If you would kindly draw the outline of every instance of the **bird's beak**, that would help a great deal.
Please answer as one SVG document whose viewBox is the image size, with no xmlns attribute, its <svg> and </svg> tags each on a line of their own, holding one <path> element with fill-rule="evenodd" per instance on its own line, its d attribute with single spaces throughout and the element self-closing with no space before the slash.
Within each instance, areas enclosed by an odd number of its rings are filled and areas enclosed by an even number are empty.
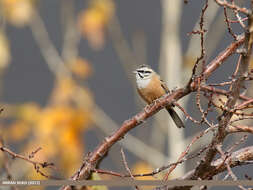
<svg viewBox="0 0 253 190">
<path fill-rule="evenodd" d="M 137 74 L 137 71 L 133 71 L 132 73 Z"/>
</svg>

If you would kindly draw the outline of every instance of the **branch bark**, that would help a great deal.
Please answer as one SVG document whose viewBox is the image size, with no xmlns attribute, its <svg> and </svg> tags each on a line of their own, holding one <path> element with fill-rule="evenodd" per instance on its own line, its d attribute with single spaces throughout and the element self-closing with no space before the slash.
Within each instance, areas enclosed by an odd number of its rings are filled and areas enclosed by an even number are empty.
<svg viewBox="0 0 253 190">
<path fill-rule="evenodd" d="M 232 153 L 230 157 L 228 159 L 228 164 L 229 164 L 231 168 L 244 165 L 251 164 L 251 162 L 247 162 L 253 160 L 253 146 L 249 146 L 241 149 L 237 151 Z M 210 163 L 213 169 L 214 168 L 213 170 L 207 171 L 209 172 L 209 176 L 214 176 L 225 171 L 227 169 L 224 161 L 223 158 L 220 158 Z M 187 190 L 192 187 L 190 186 L 172 187 L 165 186 L 161 187 L 156 188 L 156 190 Z M 196 169 L 189 171 L 187 174 L 177 179 L 180 180 L 189 180 L 193 178 L 194 174 L 196 171 Z"/>
<path fill-rule="evenodd" d="M 129 132 L 129 131 L 142 123 L 147 119 L 152 116 L 160 110 L 185 96 L 197 90 L 198 86 L 198 82 L 202 76 L 199 76 L 194 78 L 192 77 L 189 83 L 183 88 L 178 89 L 171 93 L 172 94 L 167 94 L 159 99 L 153 104 L 145 107 L 141 112 L 134 116 L 130 119 L 125 121 L 118 130 L 114 132 L 111 136 L 106 137 L 102 143 L 91 153 L 88 155 L 80 168 L 71 178 L 73 180 L 87 179 L 90 176 L 91 172 L 97 165 L 114 144 L 118 142 L 120 139 L 124 138 L 125 134 Z M 238 40 L 232 43 L 216 58 L 209 64 L 207 65 L 205 70 L 203 74 L 205 79 L 209 77 L 221 64 L 223 62 L 232 54 L 233 54 L 238 47 L 245 41 L 244 36 Z M 72 188 L 69 186 L 64 186 L 60 189 L 69 190 Z M 226 114 L 230 115 L 229 113 Z"/>
</svg>

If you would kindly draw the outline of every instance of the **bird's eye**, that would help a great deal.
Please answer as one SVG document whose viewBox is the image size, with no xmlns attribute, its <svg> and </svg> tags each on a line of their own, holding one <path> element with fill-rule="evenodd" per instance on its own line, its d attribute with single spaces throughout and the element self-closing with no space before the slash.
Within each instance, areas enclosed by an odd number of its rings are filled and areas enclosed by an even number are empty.
<svg viewBox="0 0 253 190">
<path fill-rule="evenodd" d="M 145 73 L 145 71 L 143 70 L 138 70 L 137 72 L 141 73 Z"/>
</svg>

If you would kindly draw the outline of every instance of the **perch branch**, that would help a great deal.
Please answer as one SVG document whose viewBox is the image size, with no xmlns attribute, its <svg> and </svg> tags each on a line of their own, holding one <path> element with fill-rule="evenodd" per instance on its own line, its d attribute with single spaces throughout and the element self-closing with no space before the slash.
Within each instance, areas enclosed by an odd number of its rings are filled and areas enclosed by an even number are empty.
<svg viewBox="0 0 253 190">
<path fill-rule="evenodd" d="M 102 143 L 91 153 L 87 157 L 83 163 L 80 168 L 71 178 L 73 180 L 86 179 L 91 175 L 91 171 L 95 169 L 98 163 L 110 149 L 111 147 L 126 135 L 129 131 L 142 123 L 147 119 L 152 116 L 160 110 L 166 106 L 168 106 L 174 102 L 191 93 L 197 90 L 198 86 L 197 79 L 200 77 L 195 77 L 197 78 L 192 78 L 188 84 L 185 88 L 181 88 L 174 91 L 170 94 L 166 94 L 166 95 L 156 100 L 154 104 L 147 106 L 139 113 L 134 116 L 130 119 L 125 121 L 118 130 L 114 132 L 111 136 L 106 137 Z M 230 55 L 234 53 L 237 48 L 244 42 L 245 38 L 240 36 L 238 40 L 232 43 L 220 54 L 211 63 L 207 65 L 203 73 L 204 77 L 207 78 L 220 66 L 222 62 L 226 60 Z M 69 186 L 64 186 L 60 189 L 69 190 L 72 188 Z"/>
</svg>

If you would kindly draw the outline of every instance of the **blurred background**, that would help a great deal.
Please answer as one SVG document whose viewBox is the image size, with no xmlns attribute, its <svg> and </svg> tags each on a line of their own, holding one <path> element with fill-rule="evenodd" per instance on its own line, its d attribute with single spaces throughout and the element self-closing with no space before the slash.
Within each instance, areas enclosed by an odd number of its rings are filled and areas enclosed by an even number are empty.
<svg viewBox="0 0 253 190">
<path fill-rule="evenodd" d="M 1 113 L 0 134 L 3 143 L 12 150 L 23 155 L 28 155 L 39 148 L 33 159 L 37 161 L 53 162 L 57 169 L 43 169 L 46 174 L 66 178 L 70 177 L 80 166 L 85 154 L 92 151 L 102 141 L 104 137 L 113 133 L 121 124 L 125 120 L 139 112 L 145 105 L 136 92 L 135 83 L 135 77 L 132 71 L 142 64 L 149 65 L 158 72 L 171 89 L 184 86 L 190 78 L 193 65 L 200 54 L 200 36 L 188 34 L 193 30 L 199 29 L 199 19 L 204 2 L 200 1 L 191 1 L 187 2 L 163 0 L 159 1 L 145 0 L 133 1 L 89 0 L 0 0 L 0 93 L 1 107 L 5 110 Z M 123 148 L 129 165 L 133 173 L 146 173 L 169 162 L 175 161 L 197 133 L 207 128 L 206 126 L 199 126 L 185 119 L 186 129 L 178 130 L 168 116 L 167 111 L 161 111 L 153 117 L 127 134 L 124 139 L 114 146 L 100 165 L 100 168 L 126 173 L 119 150 Z M 228 33 L 223 11 L 213 1 L 209 1 L 209 5 L 205 17 L 204 28 L 208 31 L 205 39 L 207 63 L 234 40 Z M 6 178 L 5 164 L 7 163 L 12 179 L 47 179 L 33 169 L 33 165 L 17 159 L 13 160 L 0 153 L 0 175 L 2 180 Z M 209 82 L 215 82 L 226 81 L 233 71 L 236 63 L 234 55 L 210 78 Z M 182 99 L 179 103 L 196 119 L 200 119 L 194 96 L 189 96 Z M 169 178 L 173 178 L 181 176 L 196 166 L 198 158 L 188 161 L 178 167 Z M 212 134 L 208 134 L 197 142 L 191 149 L 191 153 L 196 152 L 210 141 Z M 243 134 L 228 137 L 225 146 L 241 138 Z M 244 32 L 238 24 L 232 24 L 233 31 L 237 34 Z M 215 122 L 218 111 L 214 111 L 209 117 L 211 121 Z M 247 6 L 248 2 L 237 0 L 236 4 Z M 245 171 L 242 167 L 237 174 L 243 178 Z M 242 146 L 252 144 L 252 138 L 248 139 Z M 247 173 L 253 170 L 252 166 L 247 166 Z M 228 16 L 235 17 L 232 13 L 228 11 Z M 109 176 L 95 176 L 101 178 L 108 178 Z M 178 113 L 184 118 L 181 112 L 177 109 Z M 207 101 L 203 100 L 203 108 Z M 155 179 L 153 176 L 145 179 Z"/>
</svg>

